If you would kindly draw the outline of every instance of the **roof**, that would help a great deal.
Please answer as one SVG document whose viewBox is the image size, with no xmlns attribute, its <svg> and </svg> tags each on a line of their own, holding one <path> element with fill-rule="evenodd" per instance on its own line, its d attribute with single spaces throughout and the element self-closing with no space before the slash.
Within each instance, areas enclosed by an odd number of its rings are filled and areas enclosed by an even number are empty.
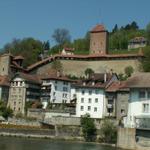
<svg viewBox="0 0 150 150">
<path fill-rule="evenodd" d="M 148 40 L 144 37 L 135 37 L 128 42 L 132 42 L 130 43 L 134 42 L 146 42 Z"/>
<path fill-rule="evenodd" d="M 97 32 L 101 32 L 106 31 L 104 25 L 100 24 L 96 25 L 91 31 L 93 33 Z"/>
<path fill-rule="evenodd" d="M 71 82 L 75 81 L 68 78 L 69 77 L 59 74 L 60 75 L 56 74 L 47 74 L 45 75 L 44 75 L 40 77 L 42 81 L 43 80 L 48 80 L 46 79 L 52 80 L 56 80 L 70 82 Z"/>
<path fill-rule="evenodd" d="M 141 73 L 133 74 L 133 76 L 128 79 L 126 83 L 126 87 L 133 88 L 150 88 L 150 73 L 148 72 L 145 72 Z"/>
<path fill-rule="evenodd" d="M 9 78 L 8 76 L 4 75 L 5 76 L 0 75 L 0 86 L 9 86 L 10 85 Z"/>
<path fill-rule="evenodd" d="M 15 60 L 23 60 L 25 58 L 23 56 L 19 55 L 17 56 L 16 56 L 12 59 Z"/>
<path fill-rule="evenodd" d="M 115 59 L 126 58 L 124 59 L 128 58 L 132 58 L 143 57 L 145 56 L 141 53 L 137 54 L 121 54 L 113 55 L 115 54 L 111 55 L 106 54 L 100 55 L 93 54 L 87 55 L 62 55 L 64 56 L 60 55 L 57 55 L 51 56 L 35 63 L 27 67 L 27 70 L 30 71 L 35 68 L 45 64 L 53 61 L 59 59 L 80 59 L 84 60 L 89 59 L 100 59 L 98 60 L 105 59 Z"/>
<path fill-rule="evenodd" d="M 67 51 L 72 51 L 72 52 L 76 49 L 72 48 L 65 47 L 64 50 Z"/>
<path fill-rule="evenodd" d="M 126 86 L 126 82 L 124 81 L 115 81 L 117 82 L 113 82 L 107 87 L 106 91 L 109 92 L 125 91 L 129 91 L 128 87 L 127 89 Z"/>
<path fill-rule="evenodd" d="M 106 73 L 95 73 L 93 74 L 87 79 L 81 81 L 81 80 L 74 84 L 74 86 L 84 88 L 106 88 L 106 87 L 111 79 L 113 75 L 114 74 Z M 106 77 L 106 82 L 105 80 Z"/>
<path fill-rule="evenodd" d="M 41 84 L 41 82 L 40 77 L 36 75 L 32 75 L 20 72 L 18 73 L 16 73 L 14 77 L 13 78 L 13 79 L 18 76 L 22 78 L 26 81 L 27 81 L 37 84 Z"/>
</svg>

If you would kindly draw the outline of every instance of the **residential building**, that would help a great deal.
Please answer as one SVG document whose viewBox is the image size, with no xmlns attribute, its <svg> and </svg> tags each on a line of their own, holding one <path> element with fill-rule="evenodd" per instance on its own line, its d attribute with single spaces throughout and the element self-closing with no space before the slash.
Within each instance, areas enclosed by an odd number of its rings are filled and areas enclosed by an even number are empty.
<svg viewBox="0 0 150 150">
<path fill-rule="evenodd" d="M 0 75 L 5 75 L 11 77 L 17 72 L 25 72 L 26 70 L 24 69 L 22 65 L 24 58 L 21 56 L 14 56 L 11 54 L 9 53 L 7 53 L 0 56 L 0 67 L 1 65 L 0 70 Z"/>
<path fill-rule="evenodd" d="M 66 103 L 70 103 L 71 97 L 71 84 L 72 80 L 71 80 L 65 76 L 61 75 L 58 71 L 56 74 L 44 75 L 46 76 L 41 77 L 42 81 L 41 96 L 41 101 L 43 105 L 43 108 L 46 108 L 49 102 L 50 103 L 56 105 L 64 104 Z"/>
<path fill-rule="evenodd" d="M 128 49 L 132 49 L 144 47 L 147 45 L 147 39 L 144 37 L 136 37 L 132 39 L 131 39 L 128 44 Z"/>
<path fill-rule="evenodd" d="M 76 49 L 72 48 L 68 48 L 67 47 L 63 48 L 63 49 L 61 53 L 63 55 L 74 55 L 74 50 Z"/>
<path fill-rule="evenodd" d="M 123 119 L 121 118 L 127 115 L 128 108 L 129 92 L 129 88 L 124 87 L 126 86 L 126 82 L 122 81 L 123 82 L 117 81 L 118 82 L 114 81 L 116 82 L 111 82 L 113 83 L 109 85 L 106 90 L 107 106 L 107 115 L 110 116 L 114 117 L 118 120 L 119 120 Z"/>
<path fill-rule="evenodd" d="M 90 53 L 92 54 L 96 54 L 103 55 L 107 54 L 108 48 L 108 32 L 103 25 L 99 24 L 97 25 L 91 30 L 90 35 Z"/>
<path fill-rule="evenodd" d="M 17 73 L 12 79 L 10 83 L 9 97 L 8 102 L 8 107 L 10 107 L 14 112 L 14 114 L 19 114 L 17 113 L 25 114 L 25 106 L 26 102 L 30 101 L 34 102 L 35 101 L 39 101 L 40 99 L 40 87 L 41 83 L 39 77 L 38 77 L 35 75 L 31 75 L 23 73 Z"/>
<path fill-rule="evenodd" d="M 106 115 L 106 101 L 105 88 L 112 82 L 117 80 L 117 76 L 115 74 L 101 73 L 102 74 L 97 73 L 95 74 L 94 74 L 87 79 L 79 82 L 73 85 L 74 87 L 72 91 L 72 98 L 75 97 L 76 97 L 76 116 L 79 117 L 80 117 L 86 114 L 89 114 L 91 118 L 95 118 L 99 119 L 105 117 Z"/>
<path fill-rule="evenodd" d="M 9 92 L 10 81 L 9 83 L 9 77 L 7 76 L 1 76 L 0 74 L 0 100 L 6 102 L 7 104 Z"/>
<path fill-rule="evenodd" d="M 127 119 L 125 124 L 129 127 L 144 128 L 150 128 L 150 123 L 149 125 L 150 119 L 150 81 L 150 73 L 139 73 L 134 75 L 127 81 L 126 85 L 129 89 L 130 87 L 130 96 L 129 101 L 128 112 Z"/>
</svg>

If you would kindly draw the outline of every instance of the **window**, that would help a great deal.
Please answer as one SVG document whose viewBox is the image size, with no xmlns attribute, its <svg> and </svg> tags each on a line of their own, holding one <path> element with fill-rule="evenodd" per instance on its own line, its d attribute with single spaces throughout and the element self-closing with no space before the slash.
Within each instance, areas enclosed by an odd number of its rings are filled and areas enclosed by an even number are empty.
<svg viewBox="0 0 150 150">
<path fill-rule="evenodd" d="M 53 96 L 55 96 L 55 92 L 53 92 Z"/>
<path fill-rule="evenodd" d="M 57 81 L 55 81 L 55 84 L 57 84 Z"/>
<path fill-rule="evenodd" d="M 63 87 L 63 91 L 66 91 L 67 93 L 68 89 L 67 87 Z"/>
<path fill-rule="evenodd" d="M 99 90 L 97 88 L 95 91 L 95 94 L 99 94 Z"/>
<path fill-rule="evenodd" d="M 92 110 L 91 109 L 91 106 L 88 106 L 88 111 Z"/>
<path fill-rule="evenodd" d="M 68 85 L 68 82 L 63 82 L 64 85 Z"/>
<path fill-rule="evenodd" d="M 93 94 L 92 93 L 91 89 L 89 92 L 89 95 Z"/>
<path fill-rule="evenodd" d="M 98 103 L 98 98 L 95 98 L 95 103 Z"/>
<path fill-rule="evenodd" d="M 80 109 L 82 112 L 84 110 L 84 106 L 81 106 Z"/>
<path fill-rule="evenodd" d="M 147 98 L 150 98 L 150 90 L 148 90 L 147 93 Z"/>
<path fill-rule="evenodd" d="M 57 90 L 57 86 L 55 86 L 55 90 Z"/>
<path fill-rule="evenodd" d="M 97 107 L 94 107 L 94 112 L 97 112 Z"/>
<path fill-rule="evenodd" d="M 148 113 L 149 111 L 149 104 L 143 104 L 143 113 Z"/>
<path fill-rule="evenodd" d="M 14 102 L 14 106 L 16 106 L 16 102 Z"/>
<path fill-rule="evenodd" d="M 125 110 L 123 109 L 121 109 L 121 114 L 125 114 Z"/>
<path fill-rule="evenodd" d="M 83 91 L 82 89 L 82 95 L 86 94 L 85 93 L 84 89 Z"/>
<path fill-rule="evenodd" d="M 84 103 L 84 98 L 81 98 L 81 103 Z"/>
<path fill-rule="evenodd" d="M 88 103 L 92 103 L 90 102 L 92 101 L 90 97 L 88 100 Z"/>
<path fill-rule="evenodd" d="M 146 95 L 145 90 L 140 90 L 139 93 L 139 98 L 145 98 Z"/>
<path fill-rule="evenodd" d="M 18 111 L 20 111 L 20 107 L 19 106 Z"/>
<path fill-rule="evenodd" d="M 67 93 L 63 93 L 62 97 L 63 95 L 63 98 L 67 98 Z"/>
<path fill-rule="evenodd" d="M 20 81 L 20 86 L 22 86 L 22 81 Z"/>
</svg>

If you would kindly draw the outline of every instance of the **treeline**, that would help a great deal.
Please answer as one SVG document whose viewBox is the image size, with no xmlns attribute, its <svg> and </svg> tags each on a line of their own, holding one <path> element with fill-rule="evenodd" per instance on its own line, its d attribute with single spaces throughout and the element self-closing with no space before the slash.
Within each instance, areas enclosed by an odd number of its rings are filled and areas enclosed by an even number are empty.
<svg viewBox="0 0 150 150">
<path fill-rule="evenodd" d="M 59 29 L 54 30 L 52 37 L 55 41 L 57 45 L 51 46 L 49 42 L 49 41 L 42 42 L 42 41 L 32 38 L 16 39 L 12 40 L 12 42 L 6 44 L 3 48 L 1 52 L 9 52 L 13 54 L 14 55 L 21 55 L 25 58 L 24 65 L 25 67 L 29 65 L 34 63 L 47 55 L 52 55 L 58 53 L 60 53 L 64 47 L 68 47 L 76 49 L 74 50 L 75 54 L 89 54 L 90 40 L 90 35 L 88 31 L 83 38 L 76 39 L 72 41 L 71 38 L 70 32 L 66 29 L 62 28 L 57 28 Z M 150 44 L 150 24 L 147 25 L 146 29 L 139 29 L 137 23 L 133 21 L 132 23 L 126 25 L 119 28 L 117 23 L 109 34 L 109 50 L 116 50 L 127 49 L 128 41 L 136 36 L 143 36 L 147 38 Z M 42 57 L 45 53 L 46 51 L 46 55 Z"/>
</svg>

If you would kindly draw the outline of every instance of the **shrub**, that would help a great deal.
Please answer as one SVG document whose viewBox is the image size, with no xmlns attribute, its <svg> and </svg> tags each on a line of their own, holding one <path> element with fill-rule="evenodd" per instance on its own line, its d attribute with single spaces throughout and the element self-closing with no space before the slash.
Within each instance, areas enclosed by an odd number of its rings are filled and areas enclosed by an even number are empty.
<svg viewBox="0 0 150 150">
<path fill-rule="evenodd" d="M 113 122 L 111 120 L 107 119 L 102 123 L 102 125 L 100 130 L 101 138 L 102 142 L 111 143 L 115 143 L 117 139 L 117 129 Z"/>
<path fill-rule="evenodd" d="M 88 116 L 90 115 L 85 115 L 85 116 L 81 118 L 81 124 L 83 135 L 86 141 L 95 141 L 96 139 L 96 128 L 94 122 L 94 120 L 93 119 Z"/>
</svg>

